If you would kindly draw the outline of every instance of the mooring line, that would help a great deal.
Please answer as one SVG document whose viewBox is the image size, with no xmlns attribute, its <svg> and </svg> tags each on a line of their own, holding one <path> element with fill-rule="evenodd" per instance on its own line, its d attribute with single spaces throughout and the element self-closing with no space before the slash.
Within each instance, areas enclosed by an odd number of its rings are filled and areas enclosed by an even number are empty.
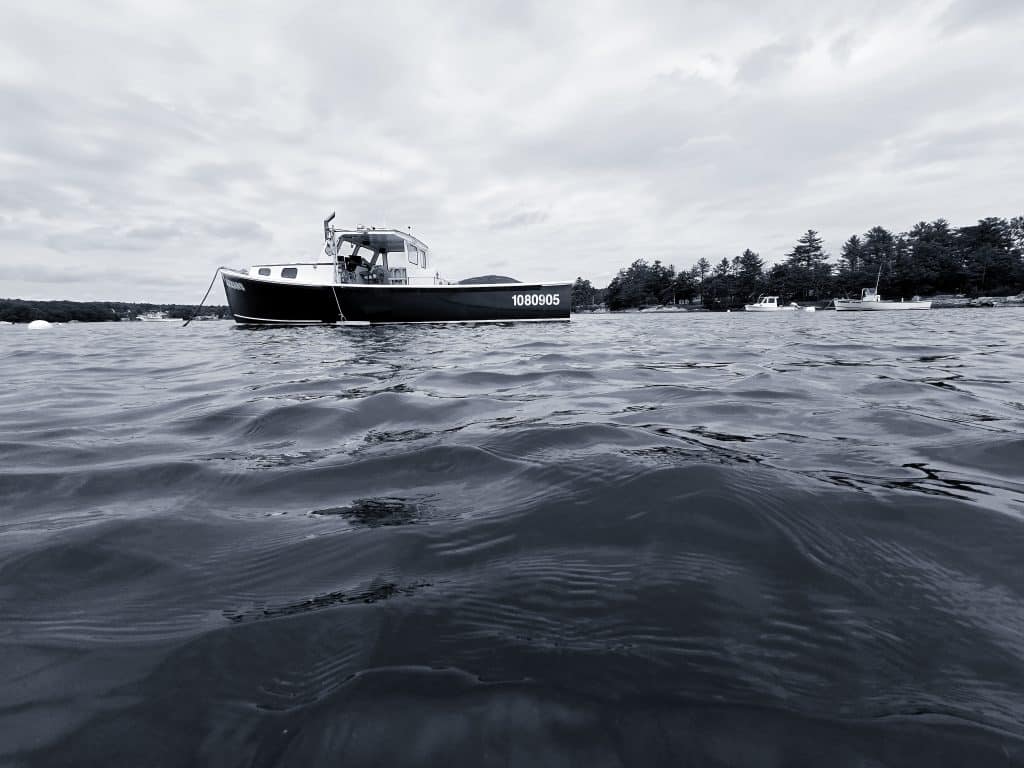
<svg viewBox="0 0 1024 768">
<path fill-rule="evenodd" d="M 336 292 L 336 286 L 332 285 L 331 288 L 332 296 L 334 297 L 338 311 L 339 319 L 342 322 L 346 322 L 345 317 L 341 309 L 340 304 Z"/>
<path fill-rule="evenodd" d="M 184 328 L 194 319 L 205 302 L 218 276 L 222 270 L 227 268 L 223 266 L 219 266 L 216 270 L 212 279 L 200 303 L 196 308 L 191 317 L 186 320 L 181 327 Z"/>
</svg>

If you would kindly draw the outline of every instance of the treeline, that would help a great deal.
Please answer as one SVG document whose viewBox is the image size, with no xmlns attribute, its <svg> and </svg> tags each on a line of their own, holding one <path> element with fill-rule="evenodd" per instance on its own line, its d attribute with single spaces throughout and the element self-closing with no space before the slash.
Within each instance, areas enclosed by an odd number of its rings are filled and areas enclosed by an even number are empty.
<svg viewBox="0 0 1024 768">
<path fill-rule="evenodd" d="M 766 267 L 760 255 L 751 249 L 713 265 L 704 257 L 688 270 L 676 272 L 674 266 L 640 259 L 620 271 L 604 291 L 594 289 L 588 281 L 578 278 L 573 288 L 573 307 L 581 309 L 604 302 L 610 310 L 656 305 L 699 302 L 708 309 L 734 308 L 755 300 L 760 295 L 779 295 L 783 301 L 823 302 L 836 296 L 858 296 L 862 287 L 873 286 L 878 278 L 882 295 L 895 298 L 944 294 L 1008 296 L 1024 291 L 1024 215 L 1009 220 L 995 217 L 981 219 L 976 225 L 954 228 L 944 219 L 918 223 L 907 232 L 893 233 L 879 225 L 847 239 L 835 261 L 828 255 L 816 230 L 804 232 L 782 262 Z"/>
<path fill-rule="evenodd" d="M 46 320 L 50 322 L 96 322 L 134 320 L 140 315 L 152 312 L 164 312 L 170 317 L 190 318 L 199 309 L 201 316 L 222 318 L 228 316 L 228 308 L 224 306 L 205 306 L 200 309 L 197 305 L 108 302 L 40 301 L 15 299 L 0 299 L 0 321 L 15 322 L 29 322 L 33 320 Z"/>
</svg>

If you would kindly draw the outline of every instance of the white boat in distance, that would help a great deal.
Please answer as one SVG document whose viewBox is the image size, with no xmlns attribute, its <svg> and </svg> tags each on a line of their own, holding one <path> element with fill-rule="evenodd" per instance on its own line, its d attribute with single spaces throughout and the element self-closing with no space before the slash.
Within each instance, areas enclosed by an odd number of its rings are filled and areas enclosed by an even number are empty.
<svg viewBox="0 0 1024 768">
<path fill-rule="evenodd" d="M 878 293 L 877 288 L 862 288 L 860 299 L 837 298 L 833 300 L 836 311 L 890 311 L 913 310 L 927 310 L 931 308 L 932 301 L 928 300 L 920 300 L 916 298 L 910 301 L 899 300 L 901 301 L 883 300 Z"/>
<path fill-rule="evenodd" d="M 756 304 L 748 304 L 744 306 L 745 311 L 755 312 L 780 311 L 795 311 L 801 308 L 795 302 L 785 305 L 779 304 L 779 296 L 761 296 Z"/>
</svg>

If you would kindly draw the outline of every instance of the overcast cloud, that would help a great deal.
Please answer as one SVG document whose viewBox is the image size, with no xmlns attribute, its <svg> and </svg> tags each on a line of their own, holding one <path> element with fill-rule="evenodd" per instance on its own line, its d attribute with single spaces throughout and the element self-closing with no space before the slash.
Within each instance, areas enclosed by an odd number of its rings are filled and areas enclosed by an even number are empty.
<svg viewBox="0 0 1024 768">
<path fill-rule="evenodd" d="M 322 249 L 321 219 L 337 209 L 337 224 L 411 227 L 432 247 L 435 267 L 452 280 L 491 272 L 544 281 L 582 276 L 601 286 L 633 258 L 659 259 L 686 268 L 702 256 L 714 261 L 752 248 L 777 261 L 807 227 L 818 229 L 834 253 L 848 236 L 877 224 L 898 230 L 940 215 L 961 226 L 984 216 L 1024 214 L 1024 58 L 1019 55 L 1024 6 L 1019 0 L 907 2 L 514 2 L 136 3 L 4 3 L 0 20 L 0 296 L 197 302 L 216 266 L 311 257 Z"/>
</svg>

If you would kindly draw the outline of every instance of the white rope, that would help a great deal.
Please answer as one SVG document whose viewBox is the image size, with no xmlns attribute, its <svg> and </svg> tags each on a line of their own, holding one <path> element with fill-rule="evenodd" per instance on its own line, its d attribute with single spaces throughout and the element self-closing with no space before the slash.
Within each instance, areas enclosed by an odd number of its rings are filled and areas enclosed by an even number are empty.
<svg viewBox="0 0 1024 768">
<path fill-rule="evenodd" d="M 342 323 L 346 321 L 343 313 L 340 306 L 336 291 L 336 286 L 331 285 L 331 290 L 333 298 L 334 297 L 338 311 L 339 319 Z"/>
</svg>

